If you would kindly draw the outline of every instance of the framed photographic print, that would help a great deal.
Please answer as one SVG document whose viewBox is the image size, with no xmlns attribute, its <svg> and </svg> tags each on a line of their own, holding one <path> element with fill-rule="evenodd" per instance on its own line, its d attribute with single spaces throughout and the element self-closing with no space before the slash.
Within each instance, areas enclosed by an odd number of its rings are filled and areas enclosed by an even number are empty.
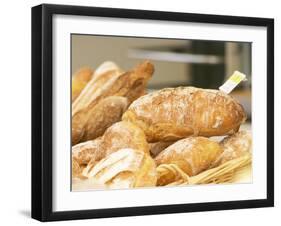
<svg viewBox="0 0 281 226">
<path fill-rule="evenodd" d="M 32 8 L 32 217 L 41 221 L 48 221 L 201 211 L 245 208 L 268 207 L 274 205 L 274 58 L 274 19 L 152 11 L 43 4 Z"/>
</svg>

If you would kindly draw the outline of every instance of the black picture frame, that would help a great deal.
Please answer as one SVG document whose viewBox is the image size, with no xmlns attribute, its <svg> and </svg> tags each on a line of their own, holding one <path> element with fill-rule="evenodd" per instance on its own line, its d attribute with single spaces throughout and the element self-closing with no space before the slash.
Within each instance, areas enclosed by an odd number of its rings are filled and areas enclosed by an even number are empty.
<svg viewBox="0 0 281 226">
<path fill-rule="evenodd" d="M 182 13 L 111 8 L 105 8 L 59 5 L 43 4 L 32 8 L 32 218 L 42 221 L 71 220 L 76 219 L 99 218 L 142 215 L 175 213 L 200 211 L 221 210 L 264 207 L 269 207 L 274 206 L 274 19 L 230 16 Z M 92 16 L 101 17 L 174 21 L 205 23 L 236 25 L 261 26 L 267 28 L 267 140 L 267 198 L 254 200 L 217 202 L 202 203 L 136 207 L 86 210 L 79 210 L 56 212 L 52 211 L 52 109 L 52 94 L 52 19 L 54 14 Z"/>
</svg>

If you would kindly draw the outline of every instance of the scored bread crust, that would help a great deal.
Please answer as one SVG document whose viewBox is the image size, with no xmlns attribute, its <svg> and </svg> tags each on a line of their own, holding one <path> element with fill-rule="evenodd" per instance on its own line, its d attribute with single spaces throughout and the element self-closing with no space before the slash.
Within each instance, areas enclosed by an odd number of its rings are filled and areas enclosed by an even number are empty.
<svg viewBox="0 0 281 226">
<path fill-rule="evenodd" d="M 106 64 L 101 71 L 100 67 L 97 69 L 98 75 L 94 75 L 91 81 L 86 86 L 81 93 L 73 103 L 72 106 L 72 143 L 73 145 L 88 139 L 93 139 L 101 135 L 107 127 L 115 122 L 120 120 L 121 115 L 130 103 L 137 98 L 145 93 L 146 84 L 153 74 L 154 68 L 150 62 L 146 61 L 137 66 L 131 71 L 125 73 L 115 65 L 109 64 L 111 65 Z M 119 101 L 115 105 L 115 109 L 109 102 L 104 103 L 105 99 L 111 96 L 116 96 L 114 101 L 110 103 Z M 102 122 L 98 123 L 99 131 L 97 130 L 97 126 L 93 126 L 92 122 L 97 122 L 99 117 L 104 114 Z M 122 100 L 120 97 L 127 98 Z"/>
<path fill-rule="evenodd" d="M 203 136 L 208 137 L 213 136 L 217 136 L 235 133 L 246 119 L 246 115 L 242 106 L 234 99 L 230 96 L 218 90 L 203 89 L 192 87 L 180 87 L 176 88 L 166 88 L 143 96 L 134 101 L 123 115 L 122 119 L 125 121 L 130 121 L 143 129 L 149 142 L 166 141 L 171 141 L 190 136 Z"/>
</svg>

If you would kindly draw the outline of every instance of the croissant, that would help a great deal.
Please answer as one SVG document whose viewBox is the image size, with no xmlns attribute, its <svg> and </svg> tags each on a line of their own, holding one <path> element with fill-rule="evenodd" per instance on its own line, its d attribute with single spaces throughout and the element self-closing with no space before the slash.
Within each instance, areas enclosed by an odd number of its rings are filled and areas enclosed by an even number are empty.
<svg viewBox="0 0 281 226">
<path fill-rule="evenodd" d="M 76 99 L 86 85 L 92 77 L 93 73 L 93 71 L 91 68 L 87 67 L 84 67 L 80 69 L 73 75 L 72 80 L 72 102 Z"/>
<path fill-rule="evenodd" d="M 193 87 L 180 87 L 176 88 L 167 88 L 143 96 L 134 101 L 123 115 L 122 120 L 131 122 L 143 129 L 146 135 L 148 142 L 167 141 L 173 141 L 190 136 L 203 136 L 208 137 L 213 136 L 217 136 L 235 133 L 246 119 L 246 115 L 242 106 L 234 99 L 230 96 L 218 90 L 201 89 Z"/>
<path fill-rule="evenodd" d="M 126 188 L 142 187 L 155 186 L 157 179 L 156 167 L 154 162 L 152 158 L 147 154 L 142 151 L 140 151 L 133 149 L 127 148 L 125 149 L 121 149 L 109 155 L 96 164 L 93 168 L 87 168 L 83 171 L 83 175 L 87 177 L 89 180 L 93 180 L 96 183 L 103 186 L 107 188 L 119 188 L 117 189 Z"/>
<path fill-rule="evenodd" d="M 216 142 L 204 137 L 190 137 L 178 141 L 173 144 L 158 154 L 154 160 L 158 166 L 162 164 L 170 164 L 175 165 L 181 169 L 184 173 L 190 176 L 193 176 L 209 168 L 211 165 L 218 157 L 223 151 L 220 145 Z M 176 180 L 173 174 L 167 173 L 168 174 L 158 175 L 158 180 L 157 185 L 163 185 L 168 184 Z"/>
</svg>

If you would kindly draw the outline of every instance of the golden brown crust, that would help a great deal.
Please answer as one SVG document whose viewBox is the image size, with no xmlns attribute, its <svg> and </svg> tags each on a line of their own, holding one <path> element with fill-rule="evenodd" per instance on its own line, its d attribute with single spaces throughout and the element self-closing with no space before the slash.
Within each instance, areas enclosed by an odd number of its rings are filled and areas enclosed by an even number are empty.
<svg viewBox="0 0 281 226">
<path fill-rule="evenodd" d="M 193 87 L 179 87 L 177 88 L 168 88 L 148 94 L 139 98 L 131 104 L 129 108 L 122 117 L 124 121 L 130 121 L 143 129 L 149 142 L 166 141 L 171 141 L 190 136 L 203 136 L 208 137 L 213 136 L 217 136 L 235 133 L 246 119 L 246 115 L 242 106 L 230 96 L 218 90 L 213 90 L 201 89 Z"/>
<path fill-rule="evenodd" d="M 142 151 L 146 153 L 149 153 L 149 148 L 144 132 L 139 128 L 133 124 L 129 122 L 125 122 L 121 121 L 112 125 L 111 127 L 107 129 L 103 136 L 103 141 L 102 146 L 103 144 L 103 149 L 106 150 L 106 155 L 108 155 L 120 149 L 126 148 L 130 148 Z"/>
<path fill-rule="evenodd" d="M 86 142 L 80 143 L 72 147 L 72 156 L 76 161 L 79 165 L 86 165 L 92 160 L 98 161 L 105 157 L 105 154 L 102 148 L 101 144 L 102 140 L 100 136 L 98 139 L 92 140 Z"/>
<path fill-rule="evenodd" d="M 190 176 L 193 176 L 197 174 L 210 167 L 210 166 L 217 158 L 223 151 L 219 144 L 216 142 L 204 137 L 190 137 L 178 141 L 173 144 L 167 148 L 157 155 L 155 161 L 157 165 L 164 164 L 174 164 L 181 168 L 184 172 Z"/>
<path fill-rule="evenodd" d="M 213 164 L 213 167 L 220 165 L 226 162 L 243 156 L 250 153 L 251 152 L 252 142 L 252 137 L 250 132 L 248 131 L 240 131 L 236 133 L 223 139 L 220 143 L 223 149 L 223 152 L 217 159 Z"/>
<path fill-rule="evenodd" d="M 72 80 L 72 102 L 77 98 L 83 89 L 90 80 L 91 79 L 94 72 L 90 67 L 84 67 L 82 68 L 81 68 L 73 75 Z"/>
<path fill-rule="evenodd" d="M 76 143 L 94 139 L 100 136 L 102 136 L 106 129 L 116 122 L 120 121 L 122 115 L 127 108 L 128 104 L 127 98 L 119 96 L 111 96 L 103 99 L 96 105 L 93 108 L 86 111 L 81 111 L 76 114 L 72 119 L 72 144 L 76 144 Z"/>
<path fill-rule="evenodd" d="M 92 79 L 83 90 L 79 96 L 74 102 L 72 106 L 72 145 L 76 144 L 79 142 L 95 138 L 102 135 L 106 128 L 107 128 L 115 122 L 119 121 L 121 116 L 128 105 L 130 103 L 137 98 L 145 93 L 146 84 L 152 75 L 154 69 L 152 64 L 147 61 L 137 66 L 133 71 L 123 73 L 118 67 L 111 64 L 102 67 L 103 69 L 98 68 L 97 70 L 100 74 L 96 75 L 96 73 Z M 112 96 L 116 96 L 111 99 L 109 98 Z"/>
<path fill-rule="evenodd" d="M 109 96 L 123 96 L 128 98 L 129 102 L 133 101 L 144 93 L 145 88 L 148 81 L 151 77 L 154 71 L 154 66 L 148 61 L 146 61 L 141 64 L 136 66 L 133 70 L 128 72 L 122 73 L 122 70 L 118 68 L 112 69 L 111 67 L 108 71 L 104 71 L 103 75 L 98 76 L 94 76 L 93 78 L 87 85 L 79 96 L 75 101 L 72 106 L 72 115 L 74 115 L 81 110 L 86 108 L 90 108 L 98 102 L 102 98 Z"/>
<path fill-rule="evenodd" d="M 147 154 L 142 151 L 126 148 L 128 149 L 121 149 L 109 155 L 96 164 L 94 167 L 84 169 L 83 173 L 88 179 L 96 181 L 97 184 L 103 185 L 107 188 L 127 188 L 142 187 L 155 186 L 157 180 L 156 167 L 154 162 L 152 158 Z"/>
<path fill-rule="evenodd" d="M 173 141 L 161 141 L 159 142 L 153 143 L 149 143 L 150 152 L 151 156 L 155 158 L 157 155 L 169 146 L 173 144 L 175 142 Z"/>
<path fill-rule="evenodd" d="M 73 165 L 77 163 L 81 168 L 85 168 L 87 165 L 87 170 L 91 169 L 103 158 L 120 149 L 128 148 L 137 149 L 138 151 L 142 151 L 149 154 L 149 147 L 144 134 L 142 130 L 133 124 L 129 122 L 122 122 L 122 121 L 112 125 L 112 126 L 107 129 L 103 136 L 96 139 L 78 144 L 72 147 L 72 160 L 74 160 Z M 77 170 L 72 171 L 77 174 L 82 173 L 77 166 Z"/>
</svg>

